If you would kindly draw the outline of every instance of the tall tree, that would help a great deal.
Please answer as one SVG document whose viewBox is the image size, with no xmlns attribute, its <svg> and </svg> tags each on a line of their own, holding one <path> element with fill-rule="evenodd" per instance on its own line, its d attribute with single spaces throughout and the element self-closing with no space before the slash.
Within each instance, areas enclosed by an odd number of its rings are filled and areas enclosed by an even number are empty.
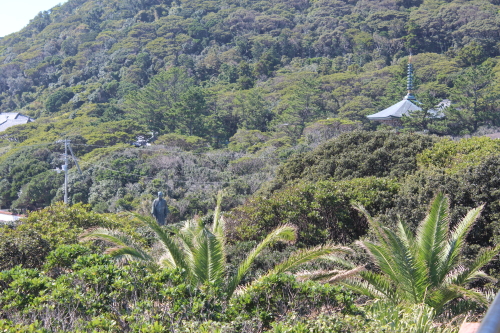
<svg viewBox="0 0 500 333">
<path fill-rule="evenodd" d="M 458 75 L 454 81 L 454 88 L 452 92 L 451 99 L 454 104 L 452 108 L 447 111 L 446 115 L 451 126 L 464 129 L 470 133 L 476 132 L 480 125 L 496 125 L 500 124 L 499 111 L 497 104 L 498 94 L 494 89 L 495 83 L 497 80 L 492 68 L 491 64 L 483 64 L 481 65 L 468 68 Z"/>
<path fill-rule="evenodd" d="M 194 85 L 194 80 L 188 76 L 182 68 L 174 67 L 155 76 L 150 83 L 140 90 L 133 92 L 126 96 L 123 106 L 131 118 L 137 120 L 139 123 L 144 124 L 151 130 L 160 132 L 167 131 L 171 132 L 177 130 L 180 119 L 178 112 L 171 112 L 181 103 L 183 94 L 187 92 L 189 88 Z"/>
<path fill-rule="evenodd" d="M 209 111 L 207 103 L 203 89 L 199 87 L 191 87 L 180 96 L 180 101 L 173 108 L 168 110 L 166 114 L 167 120 L 166 119 L 167 128 L 172 129 L 177 129 L 181 134 L 194 135 L 202 137 L 206 135 L 206 119 L 210 112 Z M 178 122 L 177 124 L 172 123 L 174 120 Z"/>
</svg>

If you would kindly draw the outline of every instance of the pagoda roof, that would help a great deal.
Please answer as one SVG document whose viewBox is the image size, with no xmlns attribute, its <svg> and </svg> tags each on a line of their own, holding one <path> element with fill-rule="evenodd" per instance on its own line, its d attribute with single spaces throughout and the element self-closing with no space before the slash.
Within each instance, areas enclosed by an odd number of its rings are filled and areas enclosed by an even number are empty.
<svg viewBox="0 0 500 333">
<path fill-rule="evenodd" d="M 399 102 L 377 113 L 373 114 L 367 116 L 368 119 L 373 120 L 386 120 L 396 118 L 400 118 L 404 115 L 408 115 L 409 112 L 414 111 L 418 111 L 422 109 L 416 105 L 409 100 L 405 98 Z"/>
</svg>

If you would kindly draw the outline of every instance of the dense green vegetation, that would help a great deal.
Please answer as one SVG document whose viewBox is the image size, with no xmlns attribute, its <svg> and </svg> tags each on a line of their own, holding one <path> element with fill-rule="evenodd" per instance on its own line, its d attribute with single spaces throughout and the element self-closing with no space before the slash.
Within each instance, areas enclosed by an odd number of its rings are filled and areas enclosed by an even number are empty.
<svg viewBox="0 0 500 333">
<path fill-rule="evenodd" d="M 37 120 L 0 132 L 0 208 L 28 213 L 21 222 L 0 227 L 0 330 L 55 332 L 327 332 L 454 332 L 463 318 L 478 319 L 483 315 L 488 293 L 498 291 L 499 261 L 490 259 L 497 253 L 500 236 L 500 143 L 481 135 L 497 131 L 500 126 L 498 40 L 500 4 L 492 0 L 394 0 L 382 1 L 355 0 L 217 1 L 185 0 L 70 0 L 36 16 L 25 29 L 0 39 L 0 112 L 21 112 Z M 366 120 L 366 116 L 394 104 L 406 95 L 406 66 L 410 52 L 416 69 L 415 84 L 422 111 L 403 118 L 400 130 Z M 63 139 L 68 137 L 83 172 L 69 171 L 69 205 L 62 204 L 64 176 L 56 171 L 63 164 Z M 165 192 L 170 210 L 167 228 L 159 227 L 148 219 L 151 201 L 159 190 Z M 326 284 L 306 279 L 307 272 L 315 272 L 316 281 L 331 275 L 332 270 L 341 277 L 361 276 L 367 284 L 350 290 L 335 278 Z M 388 263 L 399 267 L 399 275 L 391 276 L 375 252 L 381 250 L 413 258 L 414 267 L 403 266 L 404 258 L 396 256 Z M 447 97 L 452 103 L 442 118 L 426 117 L 434 106 Z M 424 243 L 433 222 L 437 247 L 428 253 Z M 449 262 L 443 261 L 446 246 L 459 240 Z M 138 137 L 153 138 L 151 146 L 133 147 Z M 482 214 L 462 220 L 469 211 L 477 212 Z M 372 257 L 356 248 L 361 243 Z M 221 189 L 225 200 L 216 199 Z"/>
</svg>

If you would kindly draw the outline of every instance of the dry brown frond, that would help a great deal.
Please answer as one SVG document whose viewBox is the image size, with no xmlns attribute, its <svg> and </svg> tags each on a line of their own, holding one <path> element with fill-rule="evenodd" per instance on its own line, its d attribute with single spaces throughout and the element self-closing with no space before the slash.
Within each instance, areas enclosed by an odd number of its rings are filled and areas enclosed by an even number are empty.
<svg viewBox="0 0 500 333">
<path fill-rule="evenodd" d="M 329 283 L 333 283 L 339 281 L 344 280 L 360 273 L 361 272 L 366 270 L 366 267 L 364 266 L 359 266 L 351 270 L 345 271 L 333 277 L 326 281 L 325 282 Z"/>
</svg>

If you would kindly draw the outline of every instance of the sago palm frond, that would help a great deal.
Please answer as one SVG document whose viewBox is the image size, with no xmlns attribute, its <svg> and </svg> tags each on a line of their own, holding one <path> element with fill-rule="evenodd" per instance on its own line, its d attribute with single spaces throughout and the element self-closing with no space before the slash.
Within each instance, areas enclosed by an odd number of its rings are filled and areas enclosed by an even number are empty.
<svg viewBox="0 0 500 333">
<path fill-rule="evenodd" d="M 205 228 L 200 234 L 197 240 L 194 254 L 193 269 L 193 273 L 196 278 L 198 284 L 209 283 L 220 285 L 223 281 L 223 278 L 225 274 L 226 265 L 221 242 L 215 235 Z"/>
<path fill-rule="evenodd" d="M 362 279 L 371 286 L 372 290 L 376 290 L 380 294 L 384 296 L 383 298 L 390 300 L 395 303 L 401 302 L 400 290 L 397 285 L 396 285 L 386 276 L 382 274 L 377 273 L 370 271 L 363 271 L 359 274 Z M 349 280 L 348 280 L 342 284 L 349 284 Z"/>
<path fill-rule="evenodd" d="M 368 271 L 364 271 L 359 274 L 363 279 L 362 281 L 358 278 L 349 278 L 345 280 L 340 281 L 340 285 L 342 285 L 353 291 L 371 298 L 378 299 L 388 299 L 395 303 L 399 301 L 396 290 L 392 285 L 390 280 L 386 276 Z"/>
<path fill-rule="evenodd" d="M 349 269 L 352 269 L 356 267 L 352 262 L 344 258 L 343 258 L 336 255 L 329 256 L 331 255 L 327 255 L 321 258 L 323 259 L 339 265 L 342 267 Z"/>
<path fill-rule="evenodd" d="M 189 251 L 193 252 L 196 245 L 197 239 L 204 228 L 203 222 L 199 218 L 184 221 L 184 226 L 179 230 L 175 233 L 178 239 L 178 240 L 182 241 L 183 246 L 190 250 Z"/>
<path fill-rule="evenodd" d="M 465 288 L 461 286 L 457 285 L 451 285 L 446 288 L 456 292 L 466 299 L 470 299 L 476 302 L 485 305 L 489 304 L 488 303 L 488 301 L 484 293 L 477 291 Z"/>
<path fill-rule="evenodd" d="M 426 277 L 426 268 L 418 259 L 410 243 L 411 242 L 407 237 L 406 233 L 395 234 L 392 230 L 385 228 L 387 241 L 387 246 L 391 249 L 394 263 L 394 267 L 393 272 L 395 273 L 399 288 L 406 293 L 407 297 L 411 299 L 411 301 L 417 303 L 421 301 L 427 288 Z M 405 230 L 404 225 L 401 225 L 399 229 Z"/>
<path fill-rule="evenodd" d="M 282 273 L 290 270 L 303 264 L 317 259 L 322 258 L 328 255 L 330 256 L 334 253 L 339 253 L 346 254 L 354 252 L 350 248 L 346 247 L 338 246 L 331 244 L 327 244 L 325 245 L 321 245 L 313 248 L 305 249 L 298 250 L 291 254 L 286 260 L 279 264 L 274 267 L 268 274 L 269 275 Z"/>
<path fill-rule="evenodd" d="M 447 197 L 440 193 L 436 197 L 432 203 L 428 214 L 418 227 L 416 237 L 416 243 L 419 257 L 426 266 L 429 272 L 429 281 L 433 286 L 437 286 L 440 282 L 439 263 L 447 244 L 449 220 L 448 222 L 449 211 L 448 207 L 449 205 Z"/>
<path fill-rule="evenodd" d="M 175 263 L 175 267 L 183 269 L 188 272 L 190 271 L 187 263 L 185 258 L 185 254 L 182 249 L 178 246 L 172 237 L 166 232 L 153 220 L 151 218 L 142 216 L 138 214 L 134 214 L 135 217 L 142 221 L 150 227 L 155 233 L 165 248 L 170 254 L 174 263 Z"/>
<path fill-rule="evenodd" d="M 290 242 L 295 241 L 296 237 L 296 227 L 289 224 L 285 224 L 275 229 L 268 234 L 265 239 L 258 244 L 248 255 L 244 261 L 239 265 L 237 272 L 230 280 L 227 286 L 226 291 L 228 300 L 232 295 L 245 274 L 247 273 L 250 267 L 255 260 L 257 256 L 261 253 L 263 249 L 279 241 L 283 241 Z"/>
<path fill-rule="evenodd" d="M 212 232 L 216 237 L 218 250 L 220 254 L 219 262 L 220 262 L 221 270 L 225 275 L 225 269 L 227 260 L 226 257 L 226 245 L 225 222 L 224 218 L 222 215 L 221 210 L 222 200 L 223 196 L 222 191 L 219 191 L 217 197 L 217 202 L 215 210 L 214 215 L 212 227 Z M 220 275 L 220 279 L 224 278 Z"/>
<path fill-rule="evenodd" d="M 457 291 L 452 288 L 444 287 L 439 288 L 434 288 L 433 290 L 429 290 L 428 294 L 426 296 L 425 300 L 425 304 L 426 304 L 434 308 L 439 314 L 446 303 L 461 296 Z"/>
<path fill-rule="evenodd" d="M 439 193 L 432 203 L 428 215 L 418 226 L 416 236 L 411 233 L 401 220 L 398 224 L 397 233 L 385 227 L 370 217 L 362 207 L 355 207 L 365 214 L 376 237 L 376 243 L 366 240 L 358 242 L 366 251 L 380 270 L 380 274 L 367 271 L 358 273 L 366 284 L 371 286 L 371 291 L 359 283 L 344 283 L 348 286 L 352 285 L 352 289 L 367 295 L 371 293 L 387 299 L 404 301 L 412 303 L 425 303 L 436 309 L 436 313 L 440 313 L 450 301 L 460 298 L 464 298 L 482 303 L 485 298 L 482 292 L 469 290 L 463 286 L 479 278 L 490 278 L 480 270 L 500 252 L 500 245 L 494 248 L 482 250 L 473 262 L 464 267 L 459 266 L 466 236 L 479 216 L 483 206 L 470 210 L 450 233 L 448 217 L 449 205 L 447 198 Z"/>
<path fill-rule="evenodd" d="M 428 297 L 426 298 L 425 303 L 434 308 L 435 308 L 437 313 L 440 313 L 449 302 L 453 300 L 458 298 L 462 298 L 469 301 L 473 301 L 480 304 L 488 304 L 487 298 L 482 292 L 471 290 L 461 286 L 455 285 L 448 285 L 448 286 L 437 289 L 429 293 Z"/>
<path fill-rule="evenodd" d="M 177 267 L 171 255 L 167 250 L 157 261 L 160 266 L 172 269 L 174 269 Z"/>
<path fill-rule="evenodd" d="M 442 281 L 445 277 L 457 264 L 464 246 L 466 237 L 472 227 L 480 215 L 484 205 L 483 205 L 469 211 L 465 217 L 457 224 L 448 240 L 444 255 L 441 259 L 440 267 L 439 278 Z"/>
<path fill-rule="evenodd" d="M 214 213 L 212 231 L 220 240 L 225 242 L 224 221 L 221 215 L 222 193 L 222 191 L 219 191 L 217 197 L 217 202 L 216 207 Z"/>
<path fill-rule="evenodd" d="M 428 274 L 428 269 L 425 263 L 419 255 L 416 240 L 408 228 L 400 219 L 398 222 L 398 235 L 405 250 L 406 251 L 402 257 L 403 261 L 403 266 L 407 272 L 406 276 L 410 279 L 410 288 L 405 288 L 410 291 L 414 301 L 422 300 L 426 292 L 429 287 L 429 283 L 427 278 Z"/>
<path fill-rule="evenodd" d="M 365 266 L 359 266 L 350 270 L 346 270 L 338 273 L 339 274 L 334 275 L 329 278 L 324 280 L 325 282 L 330 283 L 335 283 L 339 281 L 343 281 L 358 275 L 362 272 L 367 270 Z"/>
<path fill-rule="evenodd" d="M 366 208 L 359 203 L 353 203 L 353 208 L 354 208 L 360 212 L 366 218 L 371 229 L 375 234 L 377 238 L 377 239 L 382 240 L 386 237 L 384 237 L 383 227 L 381 223 L 377 220 L 372 217 L 366 209 Z"/>
<path fill-rule="evenodd" d="M 295 274 L 295 277 L 300 281 L 304 281 L 308 280 L 315 281 L 326 282 L 331 278 L 344 272 L 346 271 L 344 270 L 318 270 L 316 271 L 303 271 Z"/>
<path fill-rule="evenodd" d="M 369 241 L 358 241 L 357 244 L 364 248 L 383 272 L 391 277 L 395 281 L 404 281 L 403 288 L 415 299 L 420 298 L 425 290 L 426 286 L 425 281 L 425 268 L 416 259 L 415 254 L 412 250 L 414 241 L 404 225 L 400 223 L 399 227 L 400 231 L 400 235 L 381 225 L 379 221 L 374 220 L 362 206 L 359 205 L 354 207 L 364 214 L 372 227 L 378 241 L 378 245 Z"/>
<path fill-rule="evenodd" d="M 393 249 L 389 247 L 385 244 L 381 245 L 377 244 L 367 241 L 357 241 L 356 244 L 365 249 L 372 259 L 380 269 L 392 279 L 397 280 L 399 276 L 398 271 L 398 267 L 396 267 L 396 263 L 394 261 L 393 253 Z"/>
<path fill-rule="evenodd" d="M 340 246 L 336 246 L 332 244 L 325 244 L 327 245 L 322 245 L 312 248 L 306 249 L 302 249 L 298 250 L 293 253 L 285 260 L 279 264 L 278 264 L 264 275 L 259 278 L 256 282 L 259 281 L 268 276 L 282 273 L 286 272 L 301 265 L 317 259 L 323 258 L 326 256 L 330 256 L 334 253 L 340 253 L 345 254 L 354 252 L 349 248 Z"/>
<path fill-rule="evenodd" d="M 130 237 L 122 233 L 102 228 L 98 228 L 84 235 L 81 239 L 82 241 L 87 240 L 102 240 L 110 243 L 114 245 L 114 247 L 107 249 L 105 253 L 117 258 L 126 256 L 130 259 L 140 260 L 150 262 L 154 262 L 153 257 Z"/>
<path fill-rule="evenodd" d="M 500 245 L 496 245 L 498 246 L 488 249 L 482 249 L 481 251 L 472 263 L 470 263 L 466 269 L 461 273 L 457 275 L 453 282 L 454 284 L 458 285 L 462 285 L 471 281 L 477 278 L 483 277 L 491 278 L 484 274 L 477 274 L 479 270 L 494 258 L 500 251 Z"/>
</svg>

